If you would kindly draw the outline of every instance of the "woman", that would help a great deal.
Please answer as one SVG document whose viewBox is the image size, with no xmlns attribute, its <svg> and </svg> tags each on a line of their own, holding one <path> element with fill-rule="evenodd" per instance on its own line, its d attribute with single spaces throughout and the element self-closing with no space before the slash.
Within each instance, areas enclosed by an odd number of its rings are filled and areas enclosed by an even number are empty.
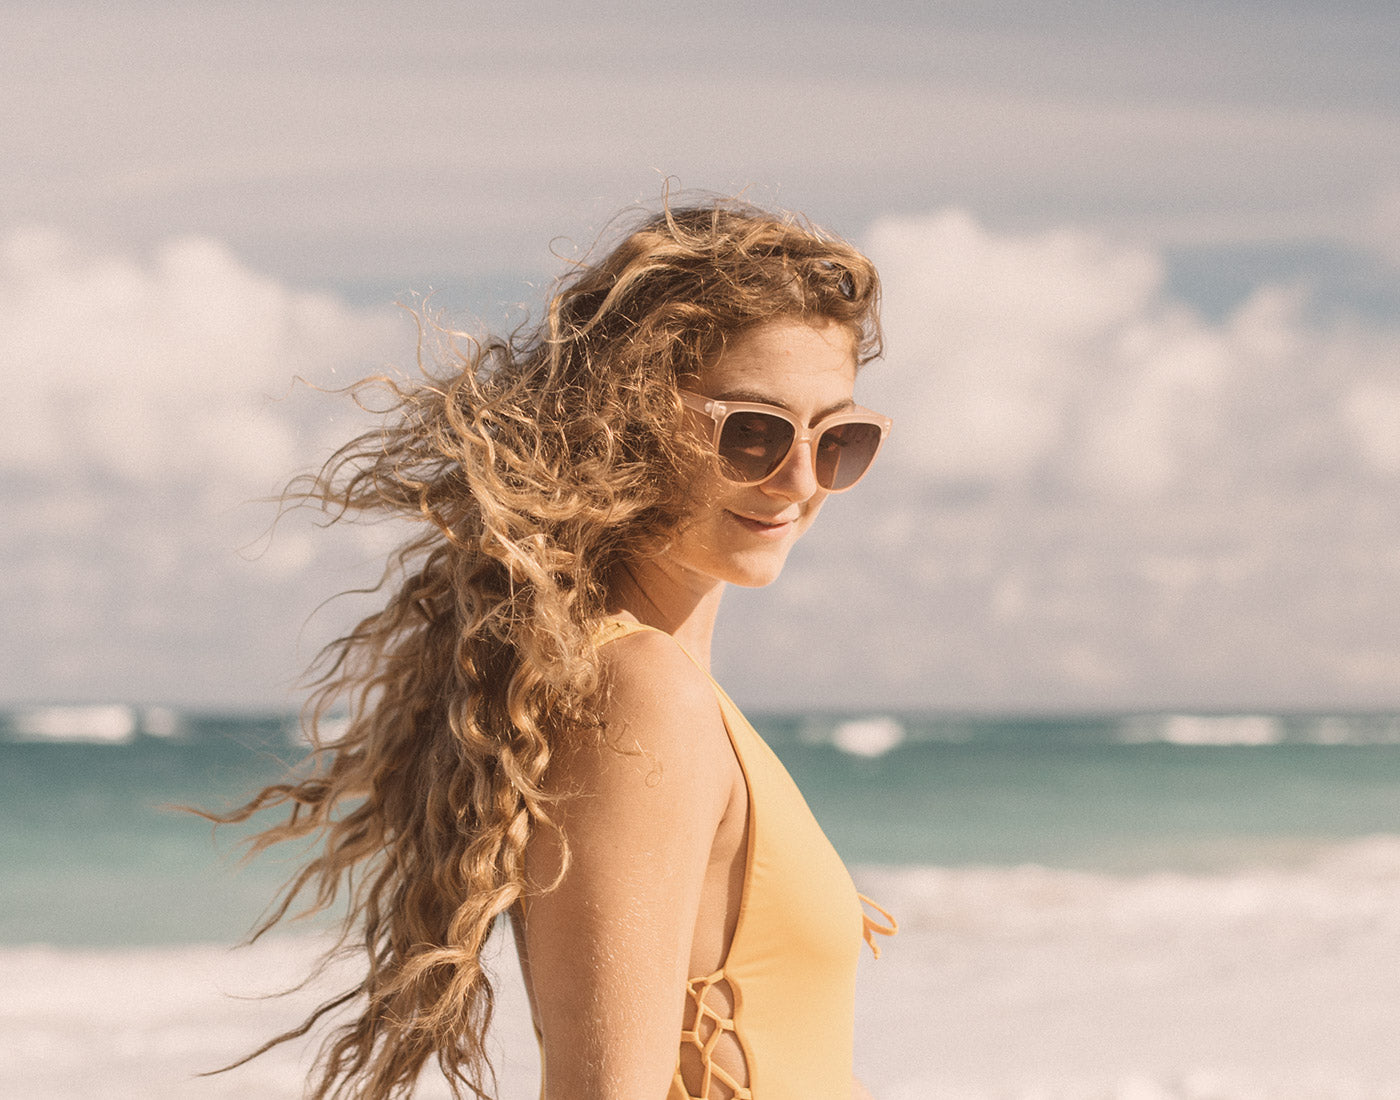
<svg viewBox="0 0 1400 1100">
<path fill-rule="evenodd" d="M 817 230 L 734 201 L 665 209 L 560 284 L 537 331 L 459 349 L 451 373 L 415 386 L 393 385 L 386 425 L 351 442 L 294 495 L 345 517 L 409 517 L 421 527 L 393 559 L 389 602 L 326 650 L 309 726 L 334 703 L 350 705 L 349 730 L 316 748 L 311 774 L 268 788 L 224 820 L 242 820 L 267 805 L 291 804 L 286 821 L 259 834 L 256 847 L 312 835 L 322 844 L 259 932 L 275 924 L 304 889 L 326 908 L 342 883 L 352 891 L 344 935 L 361 941 L 366 977 L 272 1047 L 346 1006 L 356 1013 L 324 1046 L 313 1095 L 405 1096 L 428 1058 L 477 1095 L 490 1095 L 484 1039 L 494 1001 L 480 952 L 499 917 L 510 915 L 542 1052 L 545 1098 L 837 1098 L 865 1095 L 850 1075 L 854 972 L 860 941 L 877 929 L 785 771 L 708 674 L 711 633 L 725 584 L 769 584 L 830 493 L 852 487 L 872 461 L 890 421 L 853 405 L 855 370 L 879 352 L 877 272 L 859 252 Z"/>
</svg>

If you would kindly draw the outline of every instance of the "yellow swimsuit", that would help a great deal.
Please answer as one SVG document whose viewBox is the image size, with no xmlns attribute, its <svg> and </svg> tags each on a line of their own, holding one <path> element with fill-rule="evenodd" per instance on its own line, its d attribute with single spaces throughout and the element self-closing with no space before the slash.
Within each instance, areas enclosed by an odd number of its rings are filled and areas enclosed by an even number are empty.
<svg viewBox="0 0 1400 1100">
<path fill-rule="evenodd" d="M 889 914 L 858 894 L 842 861 L 821 830 L 787 770 L 711 676 L 728 734 L 748 788 L 748 838 L 745 877 L 737 926 L 722 969 L 690 980 L 681 1046 L 688 1067 L 700 1066 L 695 1093 L 688 1092 L 679 1065 L 666 1100 L 849 1100 L 851 1094 L 855 974 L 862 937 L 879 957 L 873 934 L 893 934 L 897 927 Z M 713 1062 L 714 1049 L 721 1042 L 737 1041 L 746 1073 L 738 1079 Z M 649 627 L 612 619 L 604 636 L 605 643 Z M 872 905 L 889 923 L 883 926 L 864 914 L 862 902 Z M 734 1005 L 732 1015 L 723 1011 L 725 986 Z"/>
</svg>

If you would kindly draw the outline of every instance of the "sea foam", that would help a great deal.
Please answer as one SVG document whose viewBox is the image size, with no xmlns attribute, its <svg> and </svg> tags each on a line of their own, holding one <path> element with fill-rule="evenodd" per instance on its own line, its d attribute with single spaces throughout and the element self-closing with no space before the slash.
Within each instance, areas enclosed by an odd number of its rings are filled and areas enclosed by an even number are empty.
<svg viewBox="0 0 1400 1100">
<path fill-rule="evenodd" d="M 136 708 L 119 704 L 106 705 L 60 705 L 26 708 L 15 712 L 10 719 L 13 739 L 21 741 L 71 741 L 93 743 L 121 744 L 133 740 L 139 727 L 139 715 Z"/>
</svg>

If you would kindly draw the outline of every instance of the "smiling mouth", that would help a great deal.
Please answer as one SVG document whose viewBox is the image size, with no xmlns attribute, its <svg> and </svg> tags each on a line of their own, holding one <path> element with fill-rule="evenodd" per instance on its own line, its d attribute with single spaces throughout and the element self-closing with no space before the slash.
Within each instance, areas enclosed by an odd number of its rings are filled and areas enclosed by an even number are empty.
<svg viewBox="0 0 1400 1100">
<path fill-rule="evenodd" d="M 758 533 L 774 534 L 782 532 L 792 526 L 793 520 L 767 521 L 749 517 L 731 511 L 727 513 L 742 526 L 751 531 Z"/>
</svg>

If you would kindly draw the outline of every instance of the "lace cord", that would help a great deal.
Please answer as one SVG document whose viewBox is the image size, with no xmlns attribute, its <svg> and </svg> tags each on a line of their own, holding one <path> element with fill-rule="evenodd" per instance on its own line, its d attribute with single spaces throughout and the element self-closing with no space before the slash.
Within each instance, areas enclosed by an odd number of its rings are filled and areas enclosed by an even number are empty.
<svg viewBox="0 0 1400 1100">
<path fill-rule="evenodd" d="M 697 1055 L 701 1077 L 698 1095 L 692 1094 L 684 1081 L 681 1065 L 677 1066 L 676 1079 L 688 1100 L 753 1100 L 753 1093 L 747 1081 L 750 1053 L 736 1025 L 741 995 L 722 969 L 709 976 L 690 980 L 687 984 L 687 991 L 695 1016 L 692 1027 L 681 1031 L 682 1049 L 688 1047 Z M 745 1079 L 742 1083 L 714 1062 L 715 1049 L 726 1035 L 736 1046 Z M 728 987 L 733 1004 L 727 1015 L 708 1003 L 708 995 L 722 984 Z"/>
<path fill-rule="evenodd" d="M 857 894 L 861 903 L 874 909 L 889 923 L 882 925 L 862 911 L 863 938 L 871 950 L 874 958 L 878 959 L 881 955 L 881 948 L 874 938 L 875 934 L 886 936 L 892 936 L 898 933 L 898 924 L 893 915 L 871 899 L 862 894 Z"/>
</svg>

